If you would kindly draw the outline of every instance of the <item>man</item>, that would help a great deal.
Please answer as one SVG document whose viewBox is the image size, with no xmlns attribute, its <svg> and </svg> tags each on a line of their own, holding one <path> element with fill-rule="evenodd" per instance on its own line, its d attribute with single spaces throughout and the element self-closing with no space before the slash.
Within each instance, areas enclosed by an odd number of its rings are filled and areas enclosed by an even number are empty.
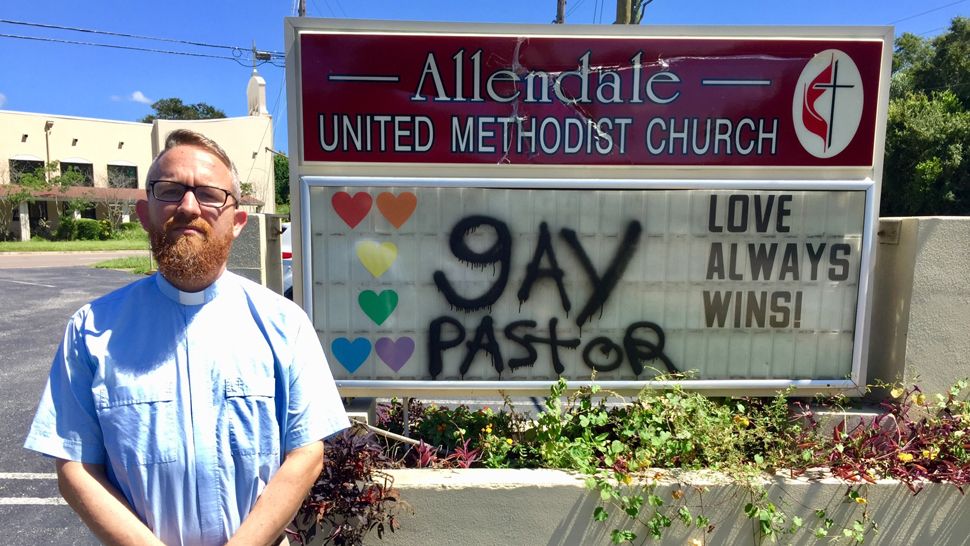
<svg viewBox="0 0 970 546">
<path fill-rule="evenodd" d="M 160 544 L 175 545 L 276 544 L 322 469 L 324 438 L 349 425 L 313 326 L 298 306 L 225 270 L 231 245 L 247 221 L 246 212 L 239 210 L 240 180 L 229 158 L 217 144 L 200 134 L 180 129 L 172 133 L 148 172 L 147 200 L 137 203 L 138 216 L 149 235 L 160 273 L 128 285 L 81 308 L 70 320 L 25 446 L 55 458 L 60 492 L 94 534 L 105 544 Z"/>
</svg>

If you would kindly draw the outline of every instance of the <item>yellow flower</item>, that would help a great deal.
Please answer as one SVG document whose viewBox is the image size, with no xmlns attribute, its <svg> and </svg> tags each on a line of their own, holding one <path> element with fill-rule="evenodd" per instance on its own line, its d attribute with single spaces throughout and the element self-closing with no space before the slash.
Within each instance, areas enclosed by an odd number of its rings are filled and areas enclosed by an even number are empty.
<svg viewBox="0 0 970 546">
<path fill-rule="evenodd" d="M 894 398 L 899 398 L 903 395 L 905 391 L 902 387 L 894 387 L 890 392 L 891 396 Z"/>
<path fill-rule="evenodd" d="M 938 456 L 940 449 L 936 446 L 932 446 L 928 449 L 922 450 L 922 457 L 930 460 L 934 460 Z"/>
<path fill-rule="evenodd" d="M 506 438 L 506 444 L 510 446 L 513 445 L 513 440 L 510 438 Z"/>
<path fill-rule="evenodd" d="M 867 499 L 863 497 L 857 497 L 854 499 L 856 503 L 861 504 L 867 504 Z"/>
<path fill-rule="evenodd" d="M 912 454 L 903 452 L 897 455 L 897 457 L 900 461 L 904 462 L 908 462 L 912 461 L 914 457 Z"/>
<path fill-rule="evenodd" d="M 485 429 L 484 430 L 486 434 L 491 434 L 493 430 L 491 425 L 486 425 Z"/>
<path fill-rule="evenodd" d="M 924 394 L 920 393 L 914 393 L 911 397 L 911 398 L 915 404 L 920 405 L 924 405 L 926 400 L 926 398 Z"/>
<path fill-rule="evenodd" d="M 623 483 L 627 485 L 631 484 L 633 481 L 632 476 L 628 475 L 630 474 L 625 474 L 622 479 Z"/>
<path fill-rule="evenodd" d="M 734 423 L 742 428 L 746 428 L 751 423 L 747 417 L 740 415 L 735 415 L 733 418 Z"/>
</svg>

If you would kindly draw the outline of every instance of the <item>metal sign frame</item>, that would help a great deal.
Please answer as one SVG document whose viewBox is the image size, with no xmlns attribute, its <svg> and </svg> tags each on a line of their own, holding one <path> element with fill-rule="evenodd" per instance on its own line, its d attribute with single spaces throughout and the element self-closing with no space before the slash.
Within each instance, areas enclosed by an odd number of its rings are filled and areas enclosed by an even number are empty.
<svg viewBox="0 0 970 546">
<path fill-rule="evenodd" d="M 311 188 L 337 186 L 495 188 L 631 190 L 752 190 L 791 191 L 802 190 L 825 191 L 864 191 L 866 196 L 853 339 L 851 373 L 843 380 L 797 379 L 721 379 L 674 381 L 639 380 L 633 381 L 594 381 L 601 387 L 620 392 L 637 391 L 645 387 L 664 388 L 674 385 L 721 394 L 744 392 L 750 394 L 768 394 L 792 387 L 798 394 L 856 391 L 864 387 L 867 367 L 871 281 L 874 268 L 873 250 L 876 242 L 876 185 L 871 179 L 835 181 L 801 180 L 768 181 L 760 180 L 610 180 L 594 185 L 585 180 L 515 179 L 469 179 L 345 177 L 308 176 L 300 179 L 300 194 L 304 204 L 309 202 Z M 547 392 L 550 380 L 533 381 L 369 380 L 337 380 L 342 392 L 354 395 L 378 395 L 390 393 L 405 395 L 463 394 L 502 391 L 517 394 L 539 394 Z M 314 320 L 313 268 L 314 258 L 311 245 L 307 245 L 300 262 L 305 273 L 302 282 L 302 306 Z M 302 235 L 304 242 L 312 240 L 310 209 L 306 207 L 301 217 Z M 571 380 L 570 385 L 577 387 L 588 386 L 595 382 Z"/>
</svg>

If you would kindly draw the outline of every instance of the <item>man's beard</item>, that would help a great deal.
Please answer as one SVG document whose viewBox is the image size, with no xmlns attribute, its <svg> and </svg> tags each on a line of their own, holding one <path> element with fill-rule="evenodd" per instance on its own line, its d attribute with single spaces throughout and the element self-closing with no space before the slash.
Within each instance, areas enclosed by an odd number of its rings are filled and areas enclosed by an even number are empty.
<svg viewBox="0 0 970 546">
<path fill-rule="evenodd" d="M 226 233 L 223 237 L 214 236 L 212 227 L 199 217 L 187 223 L 177 222 L 173 216 L 159 229 L 151 230 L 150 237 L 153 253 L 158 263 L 159 270 L 167 280 L 177 285 L 190 285 L 206 281 L 213 282 L 223 266 L 227 262 L 233 239 L 231 231 Z M 174 228 L 191 227 L 201 231 L 202 237 L 191 235 L 176 235 L 172 233 Z"/>
</svg>

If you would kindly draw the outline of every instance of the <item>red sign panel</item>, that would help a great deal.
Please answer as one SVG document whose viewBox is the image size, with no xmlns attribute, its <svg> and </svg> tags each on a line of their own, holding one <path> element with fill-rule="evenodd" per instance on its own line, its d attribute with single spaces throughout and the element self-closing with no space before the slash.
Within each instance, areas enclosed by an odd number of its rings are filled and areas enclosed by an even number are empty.
<svg viewBox="0 0 970 546">
<path fill-rule="evenodd" d="M 304 161 L 569 165 L 747 166 L 822 166 L 861 167 L 872 166 L 883 43 L 878 40 L 640 38 L 301 33 L 300 38 Z"/>
</svg>

